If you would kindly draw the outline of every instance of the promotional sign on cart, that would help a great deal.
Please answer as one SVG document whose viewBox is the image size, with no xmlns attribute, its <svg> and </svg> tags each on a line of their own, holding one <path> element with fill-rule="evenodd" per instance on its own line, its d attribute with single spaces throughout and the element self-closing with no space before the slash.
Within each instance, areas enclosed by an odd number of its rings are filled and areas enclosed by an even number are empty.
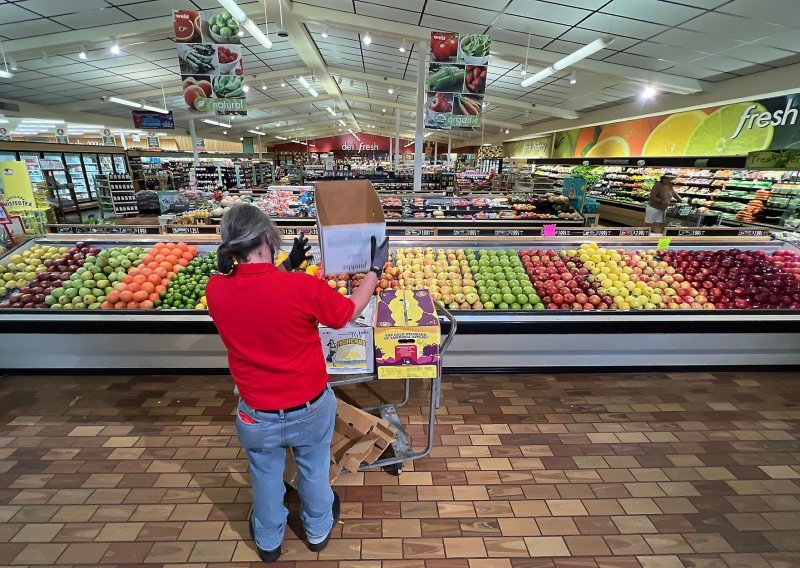
<svg viewBox="0 0 800 568">
<path fill-rule="evenodd" d="M 431 43 L 427 91 L 425 122 L 425 128 L 446 130 L 459 129 L 480 129 L 483 124 L 482 115 L 491 40 L 489 35 L 471 34 L 461 35 L 454 32 L 441 32 L 433 31 L 431 35 Z"/>
<path fill-rule="evenodd" d="M 239 35 L 240 24 L 226 10 L 174 10 L 173 21 L 178 52 L 184 98 L 188 111 L 195 114 L 246 115 L 247 106 L 244 91 L 244 80 L 242 52 Z"/>
</svg>

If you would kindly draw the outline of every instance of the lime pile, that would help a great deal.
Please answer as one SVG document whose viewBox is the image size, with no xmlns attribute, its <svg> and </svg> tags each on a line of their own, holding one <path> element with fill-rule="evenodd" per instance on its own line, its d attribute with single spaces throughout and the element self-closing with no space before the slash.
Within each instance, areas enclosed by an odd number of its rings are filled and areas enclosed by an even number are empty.
<svg viewBox="0 0 800 568">
<path fill-rule="evenodd" d="M 171 279 L 165 291 L 161 292 L 161 300 L 157 300 L 154 307 L 164 309 L 207 309 L 205 294 L 205 287 L 212 274 L 216 273 L 216 252 L 211 252 L 206 256 L 196 256 L 177 274 Z"/>
</svg>

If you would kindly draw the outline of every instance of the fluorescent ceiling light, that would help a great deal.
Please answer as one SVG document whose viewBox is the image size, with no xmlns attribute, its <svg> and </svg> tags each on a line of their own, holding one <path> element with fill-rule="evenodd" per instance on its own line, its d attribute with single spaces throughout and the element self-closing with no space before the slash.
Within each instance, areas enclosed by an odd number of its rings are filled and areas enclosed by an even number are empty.
<svg viewBox="0 0 800 568">
<path fill-rule="evenodd" d="M 134 108 L 141 109 L 142 108 L 142 104 L 124 99 L 112 96 L 106 98 L 107 101 L 126 106 Z"/>
<path fill-rule="evenodd" d="M 261 45 L 267 49 L 271 49 L 273 45 L 270 39 L 261 30 L 256 23 L 249 19 L 248 19 L 242 23 L 242 27 L 249 32 L 252 37 L 258 41 Z"/>
<path fill-rule="evenodd" d="M 164 114 L 168 114 L 170 112 L 166 109 L 147 105 L 143 105 L 142 107 L 144 111 L 145 110 L 158 113 Z"/>
<path fill-rule="evenodd" d="M 89 129 L 101 129 L 105 127 L 102 125 L 97 125 L 78 123 L 72 123 L 68 125 L 68 128 L 79 128 L 88 130 Z"/>
<path fill-rule="evenodd" d="M 318 93 L 317 92 L 313 87 L 309 87 L 308 90 L 309 94 L 313 95 L 311 96 L 317 98 L 318 97 Z"/>
<path fill-rule="evenodd" d="M 0 124 L 8 124 L 9 122 L 9 120 L 2 118 L 0 118 Z"/>
<path fill-rule="evenodd" d="M 532 76 L 527 78 L 521 82 L 521 87 L 527 87 L 542 79 L 570 66 L 587 57 L 607 47 L 614 39 L 605 39 L 599 38 L 554 63 L 549 67 Z"/>
<path fill-rule="evenodd" d="M 276 135 L 275 138 L 282 140 L 287 140 L 287 138 L 282 136 Z"/>
<path fill-rule="evenodd" d="M 33 119 L 25 118 L 20 122 L 23 124 L 44 124 L 48 125 L 63 124 L 66 122 L 60 119 Z"/>
<path fill-rule="evenodd" d="M 169 135 L 166 133 L 162 133 L 160 132 L 155 135 L 158 137 L 165 137 Z"/>
<path fill-rule="evenodd" d="M 303 88 L 307 90 L 311 88 L 311 86 L 304 76 L 300 75 L 297 79 Z"/>
<path fill-rule="evenodd" d="M 235 0 L 218 0 L 219 4 L 224 8 L 230 13 L 232 17 L 241 23 L 242 23 L 249 18 L 244 11 L 239 7 Z"/>
<path fill-rule="evenodd" d="M 415 144 L 415 141 L 412 141 L 410 142 L 403 147 L 406 148 Z"/>
<path fill-rule="evenodd" d="M 266 133 L 255 130 L 248 130 L 248 132 L 261 136 L 266 135 L 264 134 Z"/>
<path fill-rule="evenodd" d="M 339 121 L 338 121 L 340 125 L 344 127 L 345 125 L 346 127 L 346 124 L 344 120 L 343 119 L 339 119 Z"/>
<path fill-rule="evenodd" d="M 14 76 L 14 74 L 10 72 L 2 70 L 0 70 L 0 78 L 8 79 L 12 79 Z"/>
<path fill-rule="evenodd" d="M 218 121 L 210 119 L 203 119 L 203 122 L 217 126 L 223 127 L 226 128 L 230 128 L 231 124 Z"/>
</svg>

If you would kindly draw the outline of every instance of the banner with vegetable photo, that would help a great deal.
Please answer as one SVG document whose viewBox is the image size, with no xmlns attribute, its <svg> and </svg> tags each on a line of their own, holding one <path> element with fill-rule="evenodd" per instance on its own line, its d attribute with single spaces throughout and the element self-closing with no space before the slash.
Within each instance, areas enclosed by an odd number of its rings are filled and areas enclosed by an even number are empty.
<svg viewBox="0 0 800 568">
<path fill-rule="evenodd" d="M 474 129 L 482 127 L 483 96 L 486 85 L 488 59 L 491 42 L 490 36 L 473 34 L 462 35 L 454 32 L 432 32 L 429 68 L 426 87 L 428 92 L 425 117 L 425 128 L 446 130 L 455 129 Z"/>
<path fill-rule="evenodd" d="M 172 13 L 183 87 L 183 96 L 188 112 L 195 114 L 215 114 L 219 115 L 246 114 L 247 105 L 244 93 L 244 77 L 242 51 L 239 34 L 240 24 L 225 10 L 194 11 L 190 10 L 177 10 Z"/>
</svg>

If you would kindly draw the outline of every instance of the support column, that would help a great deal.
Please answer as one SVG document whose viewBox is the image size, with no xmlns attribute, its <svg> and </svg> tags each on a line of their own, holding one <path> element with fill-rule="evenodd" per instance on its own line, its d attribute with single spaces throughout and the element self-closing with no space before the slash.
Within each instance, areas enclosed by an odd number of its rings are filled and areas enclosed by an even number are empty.
<svg viewBox="0 0 800 568">
<path fill-rule="evenodd" d="M 393 163 L 394 163 L 393 158 L 393 140 L 391 136 L 389 136 L 389 152 L 388 156 L 389 168 L 391 168 Z"/>
<path fill-rule="evenodd" d="M 447 153 L 448 155 L 447 160 L 449 166 L 452 162 L 451 158 L 452 151 L 452 137 L 448 135 L 448 140 Z"/>
<path fill-rule="evenodd" d="M 265 180 L 263 174 L 263 152 L 262 137 L 259 133 L 258 138 L 258 144 L 259 148 L 258 152 L 259 158 L 259 165 L 258 169 L 259 173 L 258 180 L 263 184 Z M 255 186 L 259 184 L 254 183 Z M 257 180 L 253 180 L 254 182 Z"/>
<path fill-rule="evenodd" d="M 417 44 L 418 65 L 417 78 L 417 95 L 415 137 L 414 172 L 413 190 L 419 193 L 422 189 L 422 165 L 424 154 L 424 121 L 425 113 L 424 109 L 425 101 L 425 94 L 427 42 L 420 40 Z"/>
<path fill-rule="evenodd" d="M 194 167 L 199 167 L 200 163 L 199 159 L 199 155 L 197 147 L 197 139 L 194 119 L 189 119 L 190 129 L 190 135 L 191 141 Z"/>
<path fill-rule="evenodd" d="M 400 125 L 400 110 L 396 108 L 395 112 L 396 122 L 396 134 L 395 157 L 395 171 L 399 170 L 401 158 L 402 156 L 401 152 Z"/>
<path fill-rule="evenodd" d="M 438 140 L 434 142 L 434 160 L 433 162 L 434 166 L 438 165 Z"/>
</svg>

